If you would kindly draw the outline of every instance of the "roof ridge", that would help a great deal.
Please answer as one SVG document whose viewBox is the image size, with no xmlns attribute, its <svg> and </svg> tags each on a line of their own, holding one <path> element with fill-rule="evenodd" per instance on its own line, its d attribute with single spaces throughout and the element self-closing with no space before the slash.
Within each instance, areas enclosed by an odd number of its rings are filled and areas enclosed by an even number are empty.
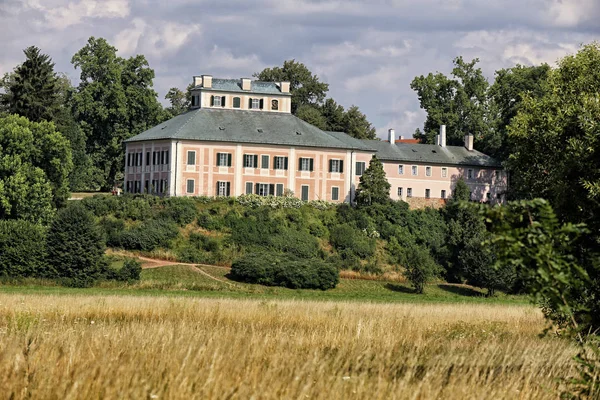
<svg viewBox="0 0 600 400">
<path fill-rule="evenodd" d="M 192 111 L 189 112 L 193 115 L 190 118 L 176 130 L 174 136 L 177 136 L 181 130 L 182 129 L 193 119 L 195 118 L 198 113 L 196 111 L 200 109 L 199 107 L 199 109 Z"/>
</svg>

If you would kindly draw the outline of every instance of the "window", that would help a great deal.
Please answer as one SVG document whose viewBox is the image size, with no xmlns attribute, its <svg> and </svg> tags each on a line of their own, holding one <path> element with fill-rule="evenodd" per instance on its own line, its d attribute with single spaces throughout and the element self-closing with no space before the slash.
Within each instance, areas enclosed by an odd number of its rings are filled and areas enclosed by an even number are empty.
<svg viewBox="0 0 600 400">
<path fill-rule="evenodd" d="M 403 195 L 403 189 L 402 187 L 398 187 L 397 193 L 398 195 L 398 197 L 402 197 Z"/>
<path fill-rule="evenodd" d="M 195 185 L 195 181 L 192 179 L 188 179 L 187 182 L 187 192 L 188 194 L 192 194 L 194 193 Z"/>
<path fill-rule="evenodd" d="M 308 201 L 309 197 L 309 186 L 307 185 L 302 185 L 301 190 L 301 200 L 304 201 Z"/>
<path fill-rule="evenodd" d="M 245 168 L 257 168 L 258 166 L 258 156 L 256 155 L 251 155 L 245 154 L 244 157 L 244 164 L 243 164 Z"/>
<path fill-rule="evenodd" d="M 239 97 L 234 97 L 233 100 L 233 108 L 240 108 L 241 106 L 241 101 Z"/>
<path fill-rule="evenodd" d="M 288 157 L 277 156 L 275 157 L 274 158 L 274 169 L 279 170 L 287 170 L 288 168 Z"/>
<path fill-rule="evenodd" d="M 425 189 L 425 198 L 428 199 L 430 198 L 430 189 Z"/>
<path fill-rule="evenodd" d="M 256 194 L 262 196 L 267 196 L 274 193 L 274 184 L 269 184 L 257 183 L 256 186 Z"/>
<path fill-rule="evenodd" d="M 407 197 L 412 197 L 412 188 L 407 188 Z"/>
<path fill-rule="evenodd" d="M 335 159 L 331 159 L 333 160 L 329 160 L 329 172 L 332 173 L 343 173 L 343 160 Z"/>
<path fill-rule="evenodd" d="M 150 152 L 146 152 L 146 164 L 147 166 L 150 165 Z"/>
<path fill-rule="evenodd" d="M 253 183 L 251 182 L 246 182 L 245 187 L 245 194 L 252 194 L 253 192 Z"/>
<path fill-rule="evenodd" d="M 163 164 L 169 164 L 169 152 L 168 150 L 164 152 Z"/>
<path fill-rule="evenodd" d="M 260 108 L 261 99 L 257 99 L 255 98 L 250 100 L 250 108 L 253 109 L 260 109 L 261 107 Z"/>
<path fill-rule="evenodd" d="M 498 170 L 496 170 L 495 173 L 495 178 L 496 180 L 500 180 L 501 174 L 502 173 Z"/>
<path fill-rule="evenodd" d="M 473 179 L 473 171 L 472 169 L 468 169 L 467 172 L 467 179 Z"/>
<path fill-rule="evenodd" d="M 299 170 L 302 171 L 313 171 L 313 169 L 314 163 L 312 158 L 300 158 L 299 161 Z"/>
<path fill-rule="evenodd" d="M 230 153 L 217 153 L 217 166 L 224 166 L 231 167 L 231 162 L 232 158 Z"/>
<path fill-rule="evenodd" d="M 447 178 L 447 168 L 443 167 L 441 170 L 441 176 L 445 178 L 446 176 Z"/>
<path fill-rule="evenodd" d="M 398 173 L 399 175 L 403 175 L 404 174 L 403 170 L 404 171 L 403 165 L 399 165 L 398 168 Z"/>
<path fill-rule="evenodd" d="M 149 180 L 145 180 L 144 193 L 150 193 L 149 186 Z"/>
<path fill-rule="evenodd" d="M 487 192 L 489 193 L 486 193 L 486 200 L 489 201 L 491 200 L 491 193 Z"/>
<path fill-rule="evenodd" d="M 272 100 L 271 103 L 271 109 L 274 110 L 278 110 L 278 100 Z"/>
<path fill-rule="evenodd" d="M 188 151 L 187 154 L 187 165 L 195 165 L 196 163 L 195 158 L 196 160 L 196 152 L 194 151 Z"/>
<path fill-rule="evenodd" d="M 165 164 L 165 151 L 161 151 L 160 154 L 161 160 L 161 164 Z"/>
<path fill-rule="evenodd" d="M 432 168 L 428 166 L 427 168 L 426 166 L 426 176 L 431 176 L 432 174 Z"/>
<path fill-rule="evenodd" d="M 361 176 L 363 175 L 366 168 L 366 163 L 364 162 L 356 162 L 356 166 L 355 170 L 356 176 Z"/>
<path fill-rule="evenodd" d="M 191 106 L 193 107 L 197 106 L 197 100 L 196 95 L 193 95 L 191 101 Z"/>
<path fill-rule="evenodd" d="M 332 201 L 338 201 L 339 199 L 339 188 L 337 187 L 332 187 L 332 191 L 331 198 Z"/>
<path fill-rule="evenodd" d="M 276 196 L 283 196 L 284 189 L 284 185 L 282 184 L 277 184 L 276 187 Z"/>
<path fill-rule="evenodd" d="M 441 197 L 442 199 L 446 199 L 446 190 L 441 190 Z"/>
<path fill-rule="evenodd" d="M 218 181 L 217 184 L 217 196 L 223 197 L 231 195 L 230 194 L 230 182 L 222 181 Z"/>
<path fill-rule="evenodd" d="M 412 166 L 412 174 L 413 176 L 417 176 L 418 174 L 418 166 Z"/>
<path fill-rule="evenodd" d="M 211 96 L 213 106 L 218 107 L 224 106 L 224 97 L 218 96 Z"/>
<path fill-rule="evenodd" d="M 262 155 L 261 158 L 261 168 L 264 169 L 269 169 L 269 156 L 267 155 Z"/>
</svg>

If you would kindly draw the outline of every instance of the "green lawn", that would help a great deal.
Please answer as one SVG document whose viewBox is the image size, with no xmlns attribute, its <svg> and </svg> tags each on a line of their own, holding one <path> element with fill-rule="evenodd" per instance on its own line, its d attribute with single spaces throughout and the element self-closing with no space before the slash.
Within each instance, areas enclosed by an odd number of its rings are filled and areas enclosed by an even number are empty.
<svg viewBox="0 0 600 400">
<path fill-rule="evenodd" d="M 13 293 L 107 295 L 179 296 L 280 299 L 340 301 L 403 302 L 436 303 L 493 303 L 528 304 L 527 297 L 506 295 L 501 293 L 492 298 L 487 298 L 477 289 L 461 285 L 439 284 L 431 284 L 426 287 L 426 293 L 422 295 L 414 294 L 408 285 L 384 281 L 342 279 L 336 288 L 327 291 L 291 289 L 239 283 L 226 278 L 227 268 L 201 266 L 200 269 L 217 280 L 213 279 L 190 266 L 177 265 L 143 270 L 141 282 L 130 285 L 114 282 L 104 282 L 95 287 L 86 289 L 67 288 L 40 281 L 25 281 L 18 285 L 0 285 L 0 292 Z"/>
</svg>

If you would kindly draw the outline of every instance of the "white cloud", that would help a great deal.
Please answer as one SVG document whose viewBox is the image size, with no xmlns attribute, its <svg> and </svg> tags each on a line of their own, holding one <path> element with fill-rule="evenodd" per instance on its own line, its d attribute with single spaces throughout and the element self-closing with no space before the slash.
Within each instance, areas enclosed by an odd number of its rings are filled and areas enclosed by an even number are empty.
<svg viewBox="0 0 600 400">
<path fill-rule="evenodd" d="M 66 4 L 64 1 L 48 0 L 26 0 L 26 6 L 42 13 L 47 24 L 50 28 L 63 30 L 73 25 L 80 24 L 87 18 L 124 18 L 130 15 L 129 0 L 81 0 L 77 2 L 70 2 Z"/>
<path fill-rule="evenodd" d="M 597 0 L 552 0 L 552 3 L 546 13 L 548 19 L 557 26 L 562 27 L 574 27 L 581 22 L 586 20 L 598 10 L 598 5 Z"/>
</svg>

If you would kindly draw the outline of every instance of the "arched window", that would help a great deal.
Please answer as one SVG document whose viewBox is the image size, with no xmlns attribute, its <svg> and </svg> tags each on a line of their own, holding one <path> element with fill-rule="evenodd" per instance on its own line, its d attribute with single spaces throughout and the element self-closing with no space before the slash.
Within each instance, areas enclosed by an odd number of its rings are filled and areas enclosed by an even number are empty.
<svg viewBox="0 0 600 400">
<path fill-rule="evenodd" d="M 240 108 L 241 104 L 241 102 L 240 97 L 234 97 L 233 100 L 233 108 Z"/>
<path fill-rule="evenodd" d="M 271 103 L 271 109 L 274 110 L 278 110 L 278 100 L 272 100 Z"/>
</svg>

